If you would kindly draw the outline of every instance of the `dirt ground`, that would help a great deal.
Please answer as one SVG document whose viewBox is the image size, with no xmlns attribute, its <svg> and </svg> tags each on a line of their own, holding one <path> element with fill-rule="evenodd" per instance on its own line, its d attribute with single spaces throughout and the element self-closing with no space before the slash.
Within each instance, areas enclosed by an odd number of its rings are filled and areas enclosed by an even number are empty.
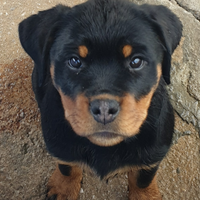
<svg viewBox="0 0 200 200">
<path fill-rule="evenodd" d="M 0 130 L 0 200 L 44 200 L 46 193 L 46 186 L 48 179 L 55 167 L 54 160 L 47 152 L 43 141 L 40 125 L 39 113 L 31 87 L 31 75 L 33 63 L 23 51 L 19 44 L 17 33 L 17 24 L 24 16 L 33 13 L 37 10 L 49 5 L 52 5 L 52 1 L 45 1 L 42 5 L 36 1 L 24 1 L 25 3 L 18 1 L 12 1 L 8 2 L 0 0 L 0 5 L 3 5 L 3 11 L 0 11 L 1 18 L 3 23 L 0 26 L 0 37 L 1 41 L 0 52 Z M 176 126 L 174 136 L 174 143 L 169 153 L 161 164 L 157 178 L 159 187 L 164 200 L 200 200 L 200 141 L 198 132 L 192 125 L 185 122 L 176 114 Z M 90 200 L 94 199 L 101 200 L 123 200 L 127 199 L 127 175 L 123 174 L 109 179 L 107 183 L 89 174 L 84 173 L 83 183 L 80 193 L 80 200 Z M 15 19 L 15 15 L 20 17 Z"/>
</svg>

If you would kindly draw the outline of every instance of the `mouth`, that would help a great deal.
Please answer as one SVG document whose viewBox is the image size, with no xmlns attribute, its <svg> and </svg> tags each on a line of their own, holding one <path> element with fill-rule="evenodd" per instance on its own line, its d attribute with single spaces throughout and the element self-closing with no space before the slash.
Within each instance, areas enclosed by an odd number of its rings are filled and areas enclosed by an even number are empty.
<svg viewBox="0 0 200 200">
<path fill-rule="evenodd" d="M 118 137 L 119 135 L 115 133 L 111 132 L 97 132 L 92 135 L 95 137 L 97 137 L 106 139 L 110 139 Z"/>
<path fill-rule="evenodd" d="M 93 143 L 100 146 L 111 146 L 115 145 L 119 143 L 125 139 L 125 137 L 115 133 L 111 132 L 108 132 L 105 131 L 101 132 L 96 132 L 88 137 L 89 140 Z"/>
</svg>

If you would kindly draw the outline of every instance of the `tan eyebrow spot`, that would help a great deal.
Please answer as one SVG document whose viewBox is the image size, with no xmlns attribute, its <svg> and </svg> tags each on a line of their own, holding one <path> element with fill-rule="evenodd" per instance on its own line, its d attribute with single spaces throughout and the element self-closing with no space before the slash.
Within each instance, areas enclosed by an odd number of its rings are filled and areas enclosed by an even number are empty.
<svg viewBox="0 0 200 200">
<path fill-rule="evenodd" d="M 132 46 L 130 45 L 125 45 L 122 50 L 122 52 L 125 58 L 131 55 L 132 51 Z"/>
<path fill-rule="evenodd" d="M 86 46 L 82 45 L 83 46 L 79 46 L 78 51 L 79 49 L 79 55 L 84 58 L 88 55 L 88 50 Z"/>
</svg>

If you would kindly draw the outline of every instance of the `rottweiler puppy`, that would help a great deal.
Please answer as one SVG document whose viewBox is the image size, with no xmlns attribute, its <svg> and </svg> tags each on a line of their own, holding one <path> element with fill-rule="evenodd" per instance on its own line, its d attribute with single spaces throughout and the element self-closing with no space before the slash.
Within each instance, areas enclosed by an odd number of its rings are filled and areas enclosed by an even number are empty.
<svg viewBox="0 0 200 200">
<path fill-rule="evenodd" d="M 182 25 L 178 18 L 167 8 L 163 6 L 145 5 L 138 6 L 131 2 L 124 0 L 91 0 L 71 8 L 67 6 L 60 5 L 31 16 L 20 23 L 19 28 L 19 35 L 22 46 L 35 63 L 32 78 L 32 85 L 41 114 L 41 122 L 44 139 L 48 150 L 58 160 L 57 167 L 48 183 L 49 190 L 47 195 L 49 199 L 74 200 L 78 199 L 82 176 L 83 168 L 89 168 L 93 171 L 102 179 L 121 172 L 128 172 L 129 200 L 148 200 L 153 199 L 160 200 L 161 196 L 156 183 L 156 173 L 160 163 L 170 148 L 174 126 L 174 113 L 167 94 L 166 87 L 170 82 L 171 55 L 179 43 L 182 33 Z"/>
</svg>

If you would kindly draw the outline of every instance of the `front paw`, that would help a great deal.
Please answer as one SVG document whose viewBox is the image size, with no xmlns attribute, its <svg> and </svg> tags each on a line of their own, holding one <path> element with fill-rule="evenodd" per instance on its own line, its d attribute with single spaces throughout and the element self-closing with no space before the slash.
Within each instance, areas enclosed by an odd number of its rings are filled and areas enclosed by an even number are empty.
<svg viewBox="0 0 200 200">
<path fill-rule="evenodd" d="M 130 192 L 129 193 L 129 200 L 162 200 L 162 198 L 159 192 L 159 191 L 144 189 L 137 189 L 137 190 Z"/>
<path fill-rule="evenodd" d="M 49 180 L 48 185 L 48 189 L 47 200 L 77 200 L 79 195 L 80 187 L 81 189 L 82 172 L 80 168 L 76 167 L 75 166 L 71 168 L 70 175 L 68 176 L 66 176 L 62 174 L 57 165 L 57 167 L 53 174 Z"/>
<path fill-rule="evenodd" d="M 162 200 L 162 198 L 157 185 L 156 177 L 154 171 L 154 169 L 157 170 L 157 168 L 152 168 L 151 170 L 149 169 L 148 171 L 144 170 L 136 170 L 130 171 L 128 175 L 129 185 L 129 200 Z"/>
</svg>

